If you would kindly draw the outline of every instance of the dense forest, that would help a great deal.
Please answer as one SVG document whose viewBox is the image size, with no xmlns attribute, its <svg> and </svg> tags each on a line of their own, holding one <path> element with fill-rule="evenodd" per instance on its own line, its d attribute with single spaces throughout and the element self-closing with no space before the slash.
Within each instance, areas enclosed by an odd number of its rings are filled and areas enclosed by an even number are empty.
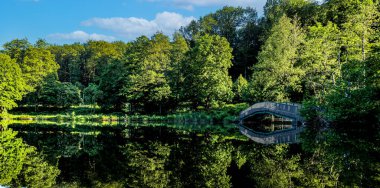
<svg viewBox="0 0 380 188">
<path fill-rule="evenodd" d="M 269 101 L 283 102 L 287 101 L 312 103 L 318 106 L 327 106 L 326 116 L 333 118 L 343 117 L 347 106 L 351 106 L 357 111 L 369 112 L 377 107 L 377 100 L 379 68 L 378 58 L 379 46 L 378 9 L 377 2 L 369 1 L 339 1 L 331 0 L 320 4 L 316 2 L 304 0 L 291 0 L 281 1 L 271 0 L 266 3 L 264 17 L 259 17 L 253 8 L 226 7 L 192 22 L 170 37 L 158 32 L 150 38 L 142 36 L 131 42 L 126 43 L 122 42 L 89 41 L 83 44 L 78 43 L 67 45 L 50 45 L 42 39 L 31 45 L 27 39 L 16 39 L 4 44 L 4 49 L 1 53 L 1 102 L 0 106 L 3 112 L 19 105 L 66 107 L 82 103 L 99 105 L 106 110 L 134 113 L 161 113 L 174 112 L 179 109 L 214 108 L 230 103 Z"/>
<path fill-rule="evenodd" d="M 284 102 L 294 102 L 303 104 L 302 114 L 308 121 L 308 129 L 303 133 L 302 149 L 283 145 L 253 148 L 235 147 L 234 152 L 246 152 L 246 157 L 251 159 L 252 182 L 259 187 L 372 187 L 380 186 L 380 52 L 380 6 L 377 0 L 326 0 L 322 2 L 310 0 L 268 0 L 260 17 L 254 8 L 232 7 L 228 6 L 200 18 L 181 28 L 172 37 L 159 32 L 150 37 L 142 36 L 130 42 L 117 42 L 95 41 L 62 45 L 48 44 L 43 38 L 32 44 L 26 39 L 15 39 L 5 44 L 0 52 L 0 113 L 4 114 L 18 107 L 29 107 L 37 112 L 39 108 L 55 108 L 62 109 L 81 104 L 99 106 L 104 112 L 120 112 L 130 114 L 173 114 L 186 111 L 209 111 L 222 108 L 229 104 L 252 104 L 263 101 Z M 202 149 L 216 161 L 232 151 L 232 144 L 225 147 L 223 139 L 217 154 L 210 152 L 209 145 L 202 142 Z M 167 149 L 146 144 L 150 151 L 159 153 L 150 156 L 169 156 Z M 141 153 L 126 152 L 126 159 L 143 161 Z M 192 167 L 177 168 L 180 180 L 188 178 L 185 169 Z M 124 148 L 127 152 L 139 148 L 131 144 Z M 31 159 L 39 161 L 31 149 Z M 214 142 L 205 139 L 207 143 L 219 144 L 216 137 Z M 130 169 L 139 167 L 132 160 Z M 15 137 L 15 133 L 10 133 L 9 139 Z M 178 155 L 185 155 L 178 148 Z M 207 176 L 206 172 L 198 177 Z M 277 172 L 279 166 L 283 168 Z M 244 154 L 234 153 L 239 156 Z"/>
</svg>

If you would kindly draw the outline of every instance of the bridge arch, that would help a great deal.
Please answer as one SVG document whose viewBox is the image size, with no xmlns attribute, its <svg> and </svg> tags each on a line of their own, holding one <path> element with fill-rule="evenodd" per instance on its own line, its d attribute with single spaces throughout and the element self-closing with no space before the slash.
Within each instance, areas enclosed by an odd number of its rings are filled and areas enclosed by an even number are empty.
<svg viewBox="0 0 380 188">
<path fill-rule="evenodd" d="M 256 114 L 262 114 L 264 113 L 271 114 L 292 119 L 296 122 L 300 122 L 302 123 L 304 122 L 304 118 L 300 115 L 300 109 L 303 107 L 299 104 L 293 103 L 284 103 L 266 102 L 262 102 L 260 103 L 256 103 L 240 113 L 240 122 L 241 124 L 243 120 L 248 118 Z"/>
<path fill-rule="evenodd" d="M 255 104 L 244 110 L 240 113 L 240 124 L 239 126 L 240 132 L 248 137 L 252 140 L 256 142 L 264 144 L 287 143 L 295 143 L 299 141 L 299 134 L 303 131 L 304 127 L 304 118 L 300 114 L 300 109 L 303 107 L 299 104 L 293 103 L 287 103 L 265 102 L 261 102 Z M 271 114 L 273 115 L 287 118 L 292 119 L 292 128 L 287 130 L 275 131 L 270 133 L 258 132 L 251 129 L 243 125 L 244 120 L 258 114 Z"/>
</svg>

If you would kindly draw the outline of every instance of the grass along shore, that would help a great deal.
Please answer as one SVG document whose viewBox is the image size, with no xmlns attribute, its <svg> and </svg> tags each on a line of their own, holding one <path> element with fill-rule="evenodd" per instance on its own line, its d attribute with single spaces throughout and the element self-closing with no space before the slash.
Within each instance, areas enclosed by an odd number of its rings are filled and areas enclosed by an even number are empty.
<svg viewBox="0 0 380 188">
<path fill-rule="evenodd" d="M 199 123 L 203 124 L 224 123 L 231 123 L 237 121 L 240 111 L 246 108 L 248 104 L 241 103 L 243 104 L 238 104 L 226 105 L 220 108 L 215 108 L 208 111 L 202 110 L 194 111 L 178 112 L 173 114 L 163 115 L 130 115 L 118 112 L 105 114 L 101 112 L 100 108 L 87 105 L 85 106 L 76 106 L 66 109 L 40 109 L 40 111 L 35 111 L 30 107 L 21 107 L 13 111 L 1 115 L 0 119 L 11 120 L 31 120 L 44 121 L 44 120 L 60 122 L 70 121 L 83 122 L 135 122 L 160 122 L 183 123 Z"/>
</svg>

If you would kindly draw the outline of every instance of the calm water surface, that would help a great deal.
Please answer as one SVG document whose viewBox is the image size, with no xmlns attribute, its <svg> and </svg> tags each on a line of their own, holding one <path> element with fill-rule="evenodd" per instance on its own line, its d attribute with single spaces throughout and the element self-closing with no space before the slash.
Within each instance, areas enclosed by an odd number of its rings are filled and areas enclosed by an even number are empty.
<svg viewBox="0 0 380 188">
<path fill-rule="evenodd" d="M 41 122 L 35 123 L 12 122 L 2 126 L 6 129 L 1 131 L 0 154 L 0 185 L 38 187 L 285 187 L 321 185 L 340 185 L 343 180 L 340 173 L 344 169 L 333 169 L 332 164 L 346 164 L 345 159 L 339 157 L 342 153 L 327 154 L 321 150 L 318 156 L 305 152 L 299 144 L 287 145 L 283 144 L 267 146 L 255 143 L 240 133 L 236 125 L 188 125 L 145 123 L 135 124 L 67 123 Z M 352 174 L 359 182 L 366 181 L 366 176 L 360 178 L 358 174 Z M 362 174 L 365 172 L 357 171 Z M 327 157 L 336 157 L 331 159 Z"/>
</svg>

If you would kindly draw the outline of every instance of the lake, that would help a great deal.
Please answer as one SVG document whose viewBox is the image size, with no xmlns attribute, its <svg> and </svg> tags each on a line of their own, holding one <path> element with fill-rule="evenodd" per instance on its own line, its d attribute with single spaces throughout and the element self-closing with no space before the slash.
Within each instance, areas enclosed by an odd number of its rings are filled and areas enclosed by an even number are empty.
<svg viewBox="0 0 380 188">
<path fill-rule="evenodd" d="M 239 128 L 235 125 L 205 125 L 150 123 L 104 123 L 94 122 L 80 123 L 72 122 L 68 123 L 48 122 L 13 122 L 2 124 L 8 128 L 1 132 L 0 167 L 0 184 L 4 185 L 36 187 L 204 187 L 287 187 L 317 185 L 338 185 L 344 180 L 340 174 L 342 170 L 338 165 L 347 162 L 342 158 L 325 158 L 337 156 L 337 152 L 333 154 L 323 153 L 329 149 L 324 146 L 319 151 L 319 156 L 313 156 L 312 152 L 302 149 L 300 144 L 289 144 L 264 145 L 253 142 L 239 132 Z M 337 164 L 336 168 L 328 165 Z"/>
</svg>

